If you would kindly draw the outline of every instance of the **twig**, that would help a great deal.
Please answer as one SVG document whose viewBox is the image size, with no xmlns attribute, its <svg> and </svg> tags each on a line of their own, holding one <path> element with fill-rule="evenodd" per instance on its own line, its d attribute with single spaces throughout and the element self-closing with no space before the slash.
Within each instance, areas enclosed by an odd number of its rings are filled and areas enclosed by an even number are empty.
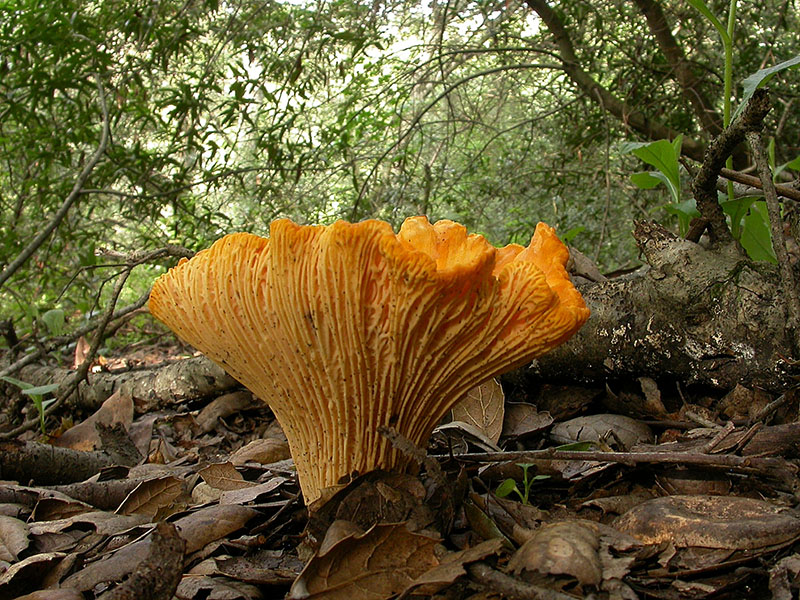
<svg viewBox="0 0 800 600">
<path fill-rule="evenodd" d="M 776 256 L 785 300 L 784 304 L 787 318 L 786 326 L 788 330 L 795 355 L 800 351 L 800 296 L 798 296 L 797 283 L 793 274 L 788 255 L 785 240 L 780 206 L 768 161 L 762 142 L 760 132 L 756 130 L 746 132 L 746 138 L 753 154 L 763 189 L 769 217 L 773 248 Z"/>
<path fill-rule="evenodd" d="M 74 342 L 83 336 L 95 330 L 99 324 L 99 319 L 94 319 L 82 327 L 77 329 L 69 335 L 54 338 L 48 343 L 42 345 L 34 351 L 0 370 L 0 376 L 12 374 L 41 358 L 48 353 L 58 348 Z M 149 289 L 135 302 L 115 312 L 112 318 L 113 321 L 126 317 L 143 306 L 147 301 L 149 297 Z"/>
<path fill-rule="evenodd" d="M 48 408 L 54 410 L 63 403 L 75 392 L 82 381 L 86 379 L 91 364 L 98 351 L 103 340 L 103 335 L 108 325 L 112 319 L 115 306 L 121 292 L 127 279 L 132 271 L 132 267 L 126 269 L 116 283 L 106 310 L 95 331 L 95 335 L 89 350 L 73 376 L 69 380 L 64 388 L 59 391 L 58 397 L 54 403 Z"/>
<path fill-rule="evenodd" d="M 96 75 L 100 106 L 103 119 L 101 137 L 97 148 L 78 176 L 71 191 L 51 220 L 7 267 L 0 274 L 0 287 L 37 251 L 44 242 L 58 227 L 75 201 L 79 198 L 84 184 L 106 151 L 109 138 L 109 115 L 103 87 L 99 75 Z"/>
<path fill-rule="evenodd" d="M 769 97 L 765 89 L 758 89 L 736 120 L 709 144 L 705 153 L 703 164 L 692 182 L 692 192 L 695 198 L 699 212 L 709 222 L 709 231 L 713 242 L 717 244 L 733 244 L 734 240 L 726 222 L 724 213 L 717 199 L 716 182 L 722 167 L 737 145 L 744 141 L 747 132 L 760 129 L 762 121 L 770 109 Z"/>
<path fill-rule="evenodd" d="M 43 357 L 48 353 L 66 344 L 74 341 L 98 328 L 105 319 L 105 314 L 100 322 L 95 321 L 77 330 L 67 337 L 62 336 L 49 344 L 40 346 L 37 350 L 14 362 L 0 371 L 0 376 L 13 373 Z M 34 418 L 28 419 L 14 429 L 4 432 L 0 432 L 0 440 L 9 439 L 38 426 L 39 418 L 38 413 Z M 144 305 L 149 297 L 149 290 L 134 303 L 114 312 L 109 322 L 123 318 Z M 44 416 L 48 417 L 59 408 L 63 401 L 60 397 L 44 411 Z"/>
<path fill-rule="evenodd" d="M 729 169 L 723 167 L 720 172 L 720 176 L 726 179 L 758 189 L 763 191 L 763 185 L 760 178 L 737 171 Z M 781 184 L 773 184 L 778 195 L 787 198 L 800 202 L 800 191 L 789 185 Z"/>
<path fill-rule="evenodd" d="M 69 335 L 55 338 L 48 344 L 44 344 L 31 353 L 0 370 L 0 376 L 11 374 L 43 357 L 48 353 L 94 331 L 99 330 L 92 345 L 93 348 L 101 342 L 105 331 L 110 323 L 129 315 L 143 306 L 149 297 L 150 289 L 146 292 L 134 303 L 114 312 L 116 301 L 124 283 L 133 268 L 139 265 L 162 257 L 171 256 L 190 257 L 193 252 L 178 246 L 167 246 L 156 250 L 147 252 L 138 252 L 119 257 L 127 261 L 124 277 L 117 284 L 107 309 L 101 317 L 76 330 Z M 89 353 L 65 389 L 69 394 L 62 392 L 57 400 L 45 409 L 45 417 L 49 416 L 58 409 L 68 395 L 75 391 L 80 382 L 84 379 L 97 350 Z M 12 430 L 0 433 L 0 440 L 14 437 L 38 425 L 39 419 L 37 414 L 36 418 L 31 418 Z"/>
<path fill-rule="evenodd" d="M 767 475 L 781 480 L 798 469 L 781 458 L 771 457 L 711 454 L 687 452 L 642 452 L 562 451 L 551 449 L 535 451 L 498 452 L 461 454 L 454 457 L 459 461 L 484 462 L 551 460 L 584 461 L 617 463 L 630 466 L 643 463 L 658 464 L 686 464 L 727 469 L 744 473 L 753 473 Z M 436 458 L 445 459 L 450 456 L 437 456 Z"/>
<path fill-rule="evenodd" d="M 384 160 L 410 136 L 425 115 L 443 99 L 448 97 L 455 89 L 474 79 L 505 71 L 532 69 L 546 69 L 561 70 L 560 65 L 541 63 L 524 63 L 503 65 L 467 75 L 447 87 L 424 107 L 420 111 L 405 130 L 378 158 L 365 178 L 354 201 L 350 211 L 350 221 L 357 220 L 361 200 L 364 198 L 369 181 L 373 177 Z"/>
</svg>

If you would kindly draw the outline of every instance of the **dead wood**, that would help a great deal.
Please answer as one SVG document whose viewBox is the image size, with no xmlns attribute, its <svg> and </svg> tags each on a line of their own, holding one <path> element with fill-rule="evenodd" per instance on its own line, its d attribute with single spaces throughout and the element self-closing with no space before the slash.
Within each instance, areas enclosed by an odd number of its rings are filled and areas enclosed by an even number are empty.
<svg viewBox="0 0 800 600">
<path fill-rule="evenodd" d="M 79 408 L 89 411 L 95 410 L 116 391 L 133 399 L 136 414 L 141 414 L 179 403 L 215 395 L 236 387 L 239 383 L 203 355 L 169 363 L 148 369 L 119 372 L 106 372 L 90 373 L 77 389 L 75 403 Z M 36 385 L 68 382 L 75 371 L 32 364 L 19 371 L 18 378 Z"/>
<path fill-rule="evenodd" d="M 792 340 L 786 329 L 786 315 L 782 300 L 781 279 L 774 265 L 748 260 L 731 245 L 714 250 L 675 236 L 652 222 L 637 222 L 633 234 L 648 264 L 635 272 L 619 278 L 584 285 L 579 288 L 592 312 L 589 322 L 569 342 L 517 372 L 523 381 L 553 379 L 590 383 L 645 376 L 674 378 L 683 382 L 730 390 L 738 384 L 781 392 L 796 384 L 799 366 L 792 361 Z"/>
<path fill-rule="evenodd" d="M 113 461 L 109 455 L 103 452 L 92 452 L 80 451 L 32 442 L 0 441 L 0 479 L 24 482 L 34 482 L 41 485 L 60 484 L 82 481 L 98 473 L 101 469 L 112 465 Z"/>
<path fill-rule="evenodd" d="M 156 526 L 153 532 L 149 552 L 145 560 L 140 563 L 126 581 L 111 591 L 100 596 L 100 600 L 171 600 L 182 576 L 184 552 L 186 545 L 173 524 L 161 521 Z"/>
</svg>

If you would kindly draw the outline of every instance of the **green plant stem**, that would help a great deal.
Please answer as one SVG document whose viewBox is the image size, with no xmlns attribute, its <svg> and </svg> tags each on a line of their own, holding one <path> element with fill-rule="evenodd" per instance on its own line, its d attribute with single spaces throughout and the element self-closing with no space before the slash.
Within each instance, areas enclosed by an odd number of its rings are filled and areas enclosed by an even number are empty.
<svg viewBox="0 0 800 600">
<path fill-rule="evenodd" d="M 730 0 L 727 27 L 727 40 L 723 38 L 725 53 L 724 82 L 723 125 L 724 129 L 729 126 L 731 119 L 732 72 L 734 38 L 737 0 Z M 735 197 L 734 192 L 733 182 L 727 181 L 727 191 L 728 199 L 732 201 Z M 733 170 L 733 160 L 731 155 L 726 159 L 726 167 Z"/>
</svg>

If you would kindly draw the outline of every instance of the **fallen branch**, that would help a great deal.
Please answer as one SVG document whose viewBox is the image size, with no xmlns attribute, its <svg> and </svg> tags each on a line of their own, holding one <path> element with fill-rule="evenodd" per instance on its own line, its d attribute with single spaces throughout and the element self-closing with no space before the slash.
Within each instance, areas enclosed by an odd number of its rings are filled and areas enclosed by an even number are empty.
<svg viewBox="0 0 800 600">
<path fill-rule="evenodd" d="M 723 167 L 720 171 L 720 176 L 724 178 L 759 190 L 763 190 L 763 185 L 760 178 Z M 800 202 L 800 190 L 789 185 L 781 184 L 774 184 L 777 195 Z"/>
<path fill-rule="evenodd" d="M 730 470 L 739 473 L 764 475 L 778 480 L 785 480 L 788 475 L 796 474 L 798 470 L 796 466 L 781 458 L 773 457 L 742 456 L 727 454 L 710 454 L 690 452 L 668 452 L 660 451 L 638 452 L 570 451 L 551 449 L 543 450 L 460 454 L 454 456 L 455 460 L 473 462 L 502 462 L 511 461 L 528 462 L 538 460 L 582 461 L 614 463 L 630 466 L 641 464 L 668 464 L 689 465 Z M 442 455 L 435 458 L 445 459 L 450 457 Z"/>
</svg>

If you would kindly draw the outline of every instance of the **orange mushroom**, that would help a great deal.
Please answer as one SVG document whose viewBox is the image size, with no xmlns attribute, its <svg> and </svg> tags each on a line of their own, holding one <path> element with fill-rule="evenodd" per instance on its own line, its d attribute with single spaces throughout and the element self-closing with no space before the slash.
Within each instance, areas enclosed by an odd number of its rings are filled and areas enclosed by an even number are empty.
<svg viewBox="0 0 800 600">
<path fill-rule="evenodd" d="M 309 503 L 333 491 L 344 476 L 378 469 L 403 471 L 410 461 L 378 433 L 379 426 L 391 426 L 411 441 L 424 447 L 437 422 L 475 386 L 501 373 L 524 364 L 569 339 L 589 317 L 589 311 L 564 269 L 569 253 L 550 227 L 540 223 L 528 249 L 514 244 L 498 250 L 479 235 L 467 235 L 465 227 L 448 220 L 431 225 L 424 216 L 407 219 L 397 235 L 386 222 L 371 220 L 355 224 L 339 221 L 329 226 L 299 226 L 286 219 L 272 222 L 269 239 L 243 233 L 227 235 L 190 260 L 185 259 L 155 282 L 149 301 L 150 312 L 270 405 L 288 438 L 304 497 Z"/>
</svg>

